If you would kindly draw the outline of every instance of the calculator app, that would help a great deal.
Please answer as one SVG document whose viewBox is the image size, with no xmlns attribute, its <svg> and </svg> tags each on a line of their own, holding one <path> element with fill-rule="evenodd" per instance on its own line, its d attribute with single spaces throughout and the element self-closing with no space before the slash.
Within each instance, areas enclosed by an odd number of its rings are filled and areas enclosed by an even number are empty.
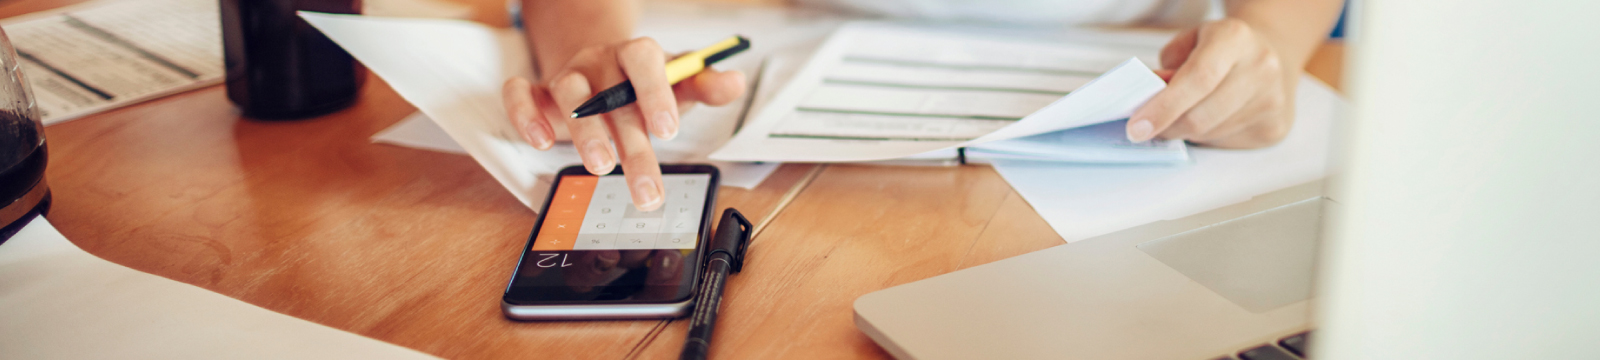
<svg viewBox="0 0 1600 360">
<path fill-rule="evenodd" d="M 692 249 L 696 247 L 710 179 L 710 174 L 664 174 L 665 204 L 657 210 L 646 212 L 640 211 L 633 205 L 626 181 L 622 175 L 595 176 L 591 175 L 563 175 L 549 206 L 542 226 L 533 243 L 531 251 L 671 249 Z"/>
</svg>

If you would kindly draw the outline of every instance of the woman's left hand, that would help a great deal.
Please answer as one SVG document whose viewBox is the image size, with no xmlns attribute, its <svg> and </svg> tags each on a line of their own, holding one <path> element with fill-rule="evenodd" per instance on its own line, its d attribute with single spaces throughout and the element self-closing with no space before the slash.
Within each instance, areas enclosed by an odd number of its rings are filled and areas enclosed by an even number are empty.
<svg viewBox="0 0 1600 360">
<path fill-rule="evenodd" d="M 1127 137 L 1135 142 L 1153 139 L 1182 139 L 1200 145 L 1224 148 L 1258 148 L 1275 144 L 1285 137 L 1293 123 L 1293 91 L 1300 73 L 1299 69 L 1285 69 L 1284 61 L 1261 33 L 1242 20 L 1227 18 L 1179 34 L 1161 52 L 1162 69 L 1156 72 L 1168 81 L 1168 86 L 1132 115 L 1127 128 Z"/>
</svg>

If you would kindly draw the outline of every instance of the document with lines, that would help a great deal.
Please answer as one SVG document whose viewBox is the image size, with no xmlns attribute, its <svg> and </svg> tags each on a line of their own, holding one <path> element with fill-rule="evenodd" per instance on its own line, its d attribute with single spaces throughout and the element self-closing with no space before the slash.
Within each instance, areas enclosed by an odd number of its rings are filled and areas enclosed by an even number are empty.
<svg viewBox="0 0 1600 360">
<path fill-rule="evenodd" d="M 1020 41 L 893 23 L 859 22 L 843 26 L 821 46 L 783 89 L 755 114 L 731 141 L 711 155 L 711 159 L 737 161 L 869 161 L 899 159 L 951 158 L 963 147 L 965 157 L 1095 163 L 1174 163 L 1187 161 L 1187 149 L 1181 141 L 1128 142 L 1118 124 L 1166 84 L 1125 49 L 1088 44 Z"/>
<path fill-rule="evenodd" d="M 54 11 L 26 15 L 1 22 L 16 50 L 24 74 L 33 89 L 41 117 L 47 125 L 157 97 L 219 83 L 224 79 L 218 3 L 214 0 L 131 0 L 127 1 L 98 1 Z"/>
</svg>

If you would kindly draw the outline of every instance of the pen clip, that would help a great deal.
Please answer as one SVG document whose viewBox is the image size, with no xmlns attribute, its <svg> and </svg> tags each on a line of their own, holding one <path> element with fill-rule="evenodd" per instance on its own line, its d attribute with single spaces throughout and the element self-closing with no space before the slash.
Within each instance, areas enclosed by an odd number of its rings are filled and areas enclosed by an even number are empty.
<svg viewBox="0 0 1600 360">
<path fill-rule="evenodd" d="M 707 255 L 708 257 L 717 252 L 726 252 L 730 259 L 730 271 L 735 274 L 741 271 L 753 226 L 740 212 L 733 208 L 728 208 L 724 212 L 714 237 L 711 250 Z"/>
</svg>

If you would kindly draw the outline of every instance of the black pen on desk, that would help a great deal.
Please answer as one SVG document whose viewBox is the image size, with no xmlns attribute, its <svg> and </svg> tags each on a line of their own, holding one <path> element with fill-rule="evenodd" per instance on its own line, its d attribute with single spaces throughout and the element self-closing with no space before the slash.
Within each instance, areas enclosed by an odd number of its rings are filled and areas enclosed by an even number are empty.
<svg viewBox="0 0 1600 360">
<path fill-rule="evenodd" d="M 699 360 L 707 357 L 727 274 L 741 271 L 752 227 L 750 222 L 735 209 L 729 207 L 724 213 L 714 236 L 711 240 L 705 263 L 706 265 L 700 288 L 696 295 L 695 307 L 690 320 L 690 327 L 680 359 L 685 360 Z"/>
<path fill-rule="evenodd" d="M 735 36 L 708 47 L 685 54 L 668 62 L 664 69 L 669 84 L 675 84 L 696 74 L 713 64 L 750 48 L 750 42 L 742 36 Z M 570 117 L 579 118 L 602 114 L 630 104 L 638 99 L 630 80 L 601 91 L 575 109 Z"/>
</svg>

